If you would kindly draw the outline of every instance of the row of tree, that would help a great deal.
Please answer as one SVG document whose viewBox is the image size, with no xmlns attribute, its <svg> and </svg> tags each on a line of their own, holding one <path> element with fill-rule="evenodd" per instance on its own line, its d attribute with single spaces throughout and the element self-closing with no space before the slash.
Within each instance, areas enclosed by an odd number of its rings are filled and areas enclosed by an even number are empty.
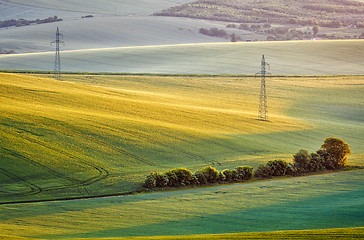
<svg viewBox="0 0 364 240">
<path fill-rule="evenodd" d="M 56 16 L 52 17 L 51 17 L 44 19 L 29 20 L 23 19 L 15 19 L 0 21 L 0 28 L 10 27 L 14 26 L 18 27 L 25 26 L 32 24 L 41 24 L 54 22 L 63 21 L 63 19 L 59 18 Z"/>
<path fill-rule="evenodd" d="M 281 160 L 268 161 L 266 164 L 262 164 L 258 166 L 255 172 L 253 172 L 253 168 L 248 166 L 240 166 L 233 170 L 227 169 L 220 172 L 216 169 L 210 166 L 205 167 L 195 172 L 194 174 L 189 170 L 185 168 L 181 168 L 173 169 L 167 172 L 163 173 L 154 172 L 147 176 L 145 180 L 144 187 L 151 189 L 153 188 L 180 187 L 192 185 L 202 185 L 219 182 L 220 183 L 242 182 L 250 179 L 254 176 L 257 178 L 270 178 L 276 176 L 285 176 L 287 175 L 296 176 L 314 172 L 339 169 L 347 165 L 347 157 L 351 152 L 349 145 L 341 139 L 331 137 L 326 139 L 320 149 L 314 153 L 309 153 L 305 150 L 301 150 L 293 156 L 293 163 L 291 164 Z"/>
<path fill-rule="evenodd" d="M 163 173 L 154 172 L 147 176 L 146 181 L 145 179 L 144 187 L 151 189 L 153 188 L 176 187 L 180 187 L 192 185 L 205 185 L 210 183 L 223 182 L 240 182 L 249 180 L 253 175 L 253 168 L 248 166 L 244 166 L 238 167 L 234 170 L 226 169 L 221 172 L 211 166 L 207 166 L 195 172 L 194 174 L 189 170 L 185 168 L 181 168 L 173 169 L 167 172 Z"/>
</svg>

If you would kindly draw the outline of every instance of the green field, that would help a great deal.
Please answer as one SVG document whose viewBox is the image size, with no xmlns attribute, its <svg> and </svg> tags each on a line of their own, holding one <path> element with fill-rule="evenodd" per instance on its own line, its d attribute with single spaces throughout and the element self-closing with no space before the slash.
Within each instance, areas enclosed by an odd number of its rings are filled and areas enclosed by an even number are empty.
<svg viewBox="0 0 364 240">
<path fill-rule="evenodd" d="M 364 149 L 363 145 L 364 127 L 362 123 L 363 113 L 363 77 L 290 77 L 272 78 L 268 81 L 270 122 L 257 122 L 258 95 L 260 85 L 257 78 L 222 78 L 103 76 L 71 75 L 63 76 L 66 81 L 58 82 L 50 79 L 12 74 L 1 74 L 1 96 L 3 100 L 1 107 L 1 181 L 0 202 L 6 202 L 102 195 L 132 192 L 140 187 L 146 175 L 152 171 L 165 171 L 175 167 L 186 167 L 194 171 L 206 165 L 211 165 L 221 170 L 242 165 L 256 166 L 262 162 L 276 158 L 290 160 L 292 155 L 303 148 L 313 152 L 319 148 L 326 137 L 335 136 L 343 139 L 349 143 L 353 153 L 350 158 L 352 164 L 363 164 Z"/>
<path fill-rule="evenodd" d="M 215 234 L 203 235 L 168 236 L 146 237 L 134 237 L 112 238 L 90 238 L 88 239 L 101 240 L 157 240 L 161 239 L 166 240 L 194 240 L 217 239 L 222 239 L 226 240 L 235 239 L 262 239 L 275 239 L 279 240 L 290 239 L 304 240 L 311 239 L 330 240 L 334 239 L 347 240 L 358 239 L 362 239 L 364 234 L 364 228 L 337 228 L 335 229 L 305 230 L 291 231 L 282 231 L 258 233 Z M 36 238 L 27 238 L 10 236 L 0 235 L 0 239 L 9 239 L 9 238 L 17 240 L 33 240 Z"/>
<path fill-rule="evenodd" d="M 99 75 L 63 75 L 63 81 L 54 81 L 50 75 L 33 75 L 0 73 L 1 100 L 0 131 L 1 137 L 0 202 L 5 203 L 23 201 L 95 196 L 131 192 L 140 187 L 146 175 L 152 171 L 165 171 L 175 167 L 186 167 L 194 171 L 209 164 L 221 170 L 242 165 L 256 166 L 263 162 L 279 158 L 290 161 L 293 154 L 302 148 L 311 151 L 317 150 L 325 138 L 332 136 L 344 139 L 351 147 L 353 154 L 349 156 L 349 165 L 364 165 L 364 145 L 363 106 L 364 78 L 360 76 L 276 77 L 267 79 L 269 114 L 269 122 L 257 121 L 260 80 L 249 77 L 182 77 Z M 0 209 L 2 235 L 47 239 L 56 238 L 92 238 L 232 233 L 363 227 L 363 170 L 330 174 L 183 191 L 82 200 L 48 202 L 21 204 L 1 204 Z"/>
<path fill-rule="evenodd" d="M 159 193 L 92 199 L 22 204 L 0 205 L 0 212 L 2 235 L 18 236 L 45 239 L 102 238 L 137 236 L 165 236 L 207 234 L 262 232 L 294 230 L 363 227 L 364 201 L 364 186 L 363 182 L 364 170 L 354 171 L 270 181 L 264 181 L 246 184 L 240 184 L 218 187 Z M 345 234 L 351 233 L 350 229 L 340 230 Z M 363 228 L 359 232 L 363 237 Z M 262 239 L 267 239 L 269 235 Z"/>
<path fill-rule="evenodd" d="M 364 40 L 337 40 L 335 41 L 296 41 L 280 42 L 216 43 L 169 45 L 111 48 L 90 49 L 61 52 L 62 62 L 62 70 L 67 71 L 100 72 L 160 73 L 187 74 L 242 74 L 253 75 L 260 70 L 261 55 L 265 54 L 267 62 L 272 66 L 270 72 L 274 75 L 363 75 L 364 71 L 361 64 L 364 60 Z M 44 53 L 5 55 L 0 56 L 0 69 L 20 69 L 49 70 L 54 68 L 54 51 Z"/>
</svg>

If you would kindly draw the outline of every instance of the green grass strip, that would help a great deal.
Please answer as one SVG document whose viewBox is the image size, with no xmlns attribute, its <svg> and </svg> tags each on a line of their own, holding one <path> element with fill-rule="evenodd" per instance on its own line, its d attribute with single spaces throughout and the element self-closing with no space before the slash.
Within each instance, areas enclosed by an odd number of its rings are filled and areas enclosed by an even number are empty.
<svg viewBox="0 0 364 240">
<path fill-rule="evenodd" d="M 336 239 L 346 240 L 353 239 L 364 239 L 364 227 L 360 227 L 358 228 L 344 228 L 330 229 L 308 230 L 279 231 L 275 232 L 267 232 L 245 233 L 218 234 L 204 235 L 177 236 L 166 236 L 144 237 L 136 237 L 114 238 L 87 238 L 89 239 L 108 240 L 106 239 L 119 240 L 157 240 L 161 239 L 166 240 L 207 240 L 216 239 L 231 240 L 258 239 L 262 240 L 269 239 L 281 240 L 286 239 L 294 239 L 298 240 L 315 239 L 327 240 Z"/>
</svg>

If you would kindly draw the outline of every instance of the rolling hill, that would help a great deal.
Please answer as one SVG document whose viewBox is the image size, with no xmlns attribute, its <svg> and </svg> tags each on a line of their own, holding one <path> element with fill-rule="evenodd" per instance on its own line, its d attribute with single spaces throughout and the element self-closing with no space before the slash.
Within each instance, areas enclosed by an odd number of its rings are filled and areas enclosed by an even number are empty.
<svg viewBox="0 0 364 240">
<path fill-rule="evenodd" d="M 1 126 L 2 181 L 6 183 L 2 187 L 1 201 L 13 199 L 39 199 L 86 195 L 96 195 L 119 192 L 127 192 L 137 189 L 147 172 L 158 169 L 162 170 L 181 165 L 197 167 L 206 164 L 217 164 L 219 154 L 226 155 L 226 150 L 232 148 L 237 153 L 241 151 L 234 145 L 227 147 L 225 141 L 233 143 L 232 139 L 222 135 L 276 132 L 303 128 L 293 123 L 286 117 L 280 114 L 280 107 L 271 110 L 273 115 L 276 111 L 276 121 L 268 126 L 256 121 L 252 103 L 247 96 L 240 96 L 231 88 L 230 93 L 238 99 L 219 101 L 224 97 L 223 93 L 204 99 L 208 93 L 195 91 L 184 93 L 184 88 L 170 86 L 173 79 L 144 78 L 139 80 L 144 81 L 150 80 L 156 84 L 164 84 L 158 92 L 139 89 L 138 82 L 134 83 L 135 78 L 125 79 L 130 83 L 129 88 L 113 89 L 87 86 L 38 78 L 6 74 L 1 74 L 2 97 L 5 101 L 2 105 Z M 205 83 L 212 84 L 210 90 L 216 89 L 219 84 L 212 79 Z M 242 110 L 233 105 L 238 100 L 242 101 Z M 171 95 L 172 91 L 177 92 L 182 91 L 181 95 Z M 215 150 L 209 152 L 205 151 L 213 145 Z M 84 189 L 92 184 L 89 190 Z M 195 82 L 193 86 L 202 84 Z"/>
<path fill-rule="evenodd" d="M 57 16 L 64 21 L 44 24 L 33 24 L 28 26 L 0 28 L 0 49 L 13 50 L 17 53 L 42 52 L 53 50 L 49 43 L 54 40 L 56 28 L 59 27 L 66 43 L 64 50 L 90 49 L 95 48 L 156 45 L 211 42 L 223 42 L 228 40 L 202 35 L 197 30 L 202 27 L 221 27 L 225 24 L 198 20 L 159 17 L 151 16 L 154 12 L 184 1 L 169 1 L 159 0 L 152 3 L 145 1 L 107 1 L 93 1 L 93 5 L 85 1 L 68 2 L 50 1 L 0 1 L 0 20 L 21 19 L 32 20 Z"/>
<path fill-rule="evenodd" d="M 111 0 L 104 1 L 100 0 L 93 0 L 91 5 L 87 0 L 70 1 L 62 2 L 55 0 L 35 0 L 30 2 L 25 0 L 6 0 L 5 2 L 18 4 L 21 6 L 25 6 L 46 9 L 60 10 L 72 12 L 92 13 L 99 14 L 108 14 L 125 15 L 132 14 L 147 15 L 151 14 L 160 9 L 174 6 L 178 4 L 189 2 L 188 0 L 159 0 L 151 2 L 144 0 L 138 0 L 130 2 L 131 1 L 123 0 L 119 1 Z"/>
<path fill-rule="evenodd" d="M 0 0 L 0 21 L 19 18 L 32 19 L 58 16 L 62 22 L 14 27 L 0 28 L 0 50 L 15 50 L 16 54 L 0 54 L 0 69 L 52 70 L 54 66 L 54 50 L 49 44 L 54 40 L 56 27 L 60 27 L 66 46 L 62 47 L 62 70 L 89 73 L 62 75 L 62 81 L 54 81 L 51 74 L 38 73 L 26 74 L 0 73 L 0 239 L 103 239 L 142 236 L 153 236 L 145 239 L 270 239 L 275 238 L 322 239 L 363 237 L 364 170 L 337 172 L 294 178 L 287 178 L 170 192 L 157 192 L 149 194 L 130 194 L 140 188 L 146 176 L 153 171 L 163 172 L 178 167 L 185 167 L 195 171 L 208 164 L 220 170 L 243 165 L 256 166 L 269 160 L 280 159 L 288 161 L 301 149 L 316 151 L 327 137 L 343 138 L 354 152 L 349 157 L 349 164 L 364 166 L 364 69 L 364 40 L 261 42 L 227 43 L 228 39 L 206 36 L 199 33 L 200 28 L 221 28 L 249 39 L 265 39 L 265 34 L 227 27 L 227 22 L 207 20 L 158 16 L 154 13 L 178 10 L 180 5 L 193 7 L 204 2 L 217 3 L 218 1 L 205 1 L 184 5 L 189 0 L 115 1 Z M 260 71 L 260 61 L 263 53 L 271 66 L 273 77 L 267 79 L 269 122 L 257 121 L 260 79 L 246 76 Z M 347 15 L 346 11 L 361 11 L 362 6 L 355 8 L 326 4 L 327 0 L 305 6 L 300 2 L 302 9 L 330 7 L 345 14 L 326 14 L 321 16 L 346 24 L 360 24 L 363 15 Z M 219 20 L 229 21 L 238 1 L 232 1 L 229 7 L 223 0 L 217 7 Z M 285 1 L 268 2 L 274 5 L 270 16 L 287 16 L 279 8 L 294 9 Z M 321 17 L 306 10 L 295 14 L 304 18 L 292 20 L 304 21 Z M 143 73 L 138 75 L 103 75 L 99 72 Z M 250 9 L 251 16 L 265 17 L 266 11 Z M 348 33 L 359 37 L 361 29 L 348 26 Z M 216 74 L 216 76 L 190 76 L 182 74 Z M 173 74 L 150 76 L 145 72 Z M 324 29 L 332 34 L 340 30 Z M 299 30 L 311 31 L 306 25 Z M 346 5 L 354 1 L 344 1 Z"/>
<path fill-rule="evenodd" d="M 354 154 L 351 161 L 360 163 L 363 153 L 363 128 L 361 121 L 363 114 L 362 101 L 363 77 L 285 78 L 272 78 L 269 82 L 269 112 L 271 121 L 267 123 L 256 120 L 259 88 L 259 80 L 252 78 L 212 78 L 107 76 L 65 75 L 62 82 L 44 78 L 2 73 L 1 78 L 1 152 L 1 178 L 2 182 L 0 200 L 5 202 L 90 196 L 130 192 L 139 188 L 145 177 L 150 171 L 163 171 L 176 167 L 187 167 L 193 170 L 209 165 L 223 169 L 240 165 L 256 166 L 263 161 L 278 157 L 288 158 L 303 147 L 311 151 L 317 150 L 325 138 L 333 135 L 345 139 L 350 145 Z"/>
<path fill-rule="evenodd" d="M 363 237 L 363 201 L 364 197 L 363 170 L 346 172 L 280 180 L 251 183 L 209 188 L 170 192 L 81 200 L 5 205 L 0 205 L 0 225 L 3 235 L 27 237 L 34 239 L 97 239 L 102 240 L 135 236 L 151 236 L 143 239 L 245 239 L 240 237 L 251 239 L 299 239 L 354 239 Z M 302 230 L 311 229 L 307 231 L 271 232 L 274 231 Z M 201 236 L 195 234 L 224 234 L 222 235 L 205 235 Z M 344 228 L 342 229 L 318 230 L 327 228 Z"/>
<path fill-rule="evenodd" d="M 191 44 L 179 45 L 149 46 L 139 47 L 111 48 L 69 51 L 61 52 L 62 62 L 62 70 L 67 71 L 102 72 L 161 73 L 206 74 L 246 74 L 251 75 L 260 71 L 260 62 L 262 54 L 265 54 L 267 60 L 270 64 L 272 75 L 359 75 L 364 73 L 361 64 L 364 60 L 364 40 L 339 40 L 337 41 L 302 41 L 280 42 L 232 43 Z M 52 70 L 54 66 L 54 52 L 43 53 L 6 55 L 0 56 L 0 69 L 19 69 Z"/>
<path fill-rule="evenodd" d="M 66 43 L 62 50 L 72 50 L 102 48 L 156 45 L 211 42 L 221 41 L 222 42 L 227 40 L 202 35 L 197 30 L 202 27 L 213 27 L 220 26 L 223 24 L 210 23 L 200 20 L 194 20 L 175 18 L 144 16 L 96 16 L 92 18 L 82 18 L 83 13 L 77 16 L 73 16 L 66 18 L 61 22 L 33 25 L 16 28 L 14 27 L 6 29 L 0 28 L 1 38 L 1 48 L 14 50 L 17 53 L 42 52 L 52 51 L 55 49 L 49 43 L 55 39 L 56 28 L 58 27 L 63 35 L 63 41 Z"/>
</svg>

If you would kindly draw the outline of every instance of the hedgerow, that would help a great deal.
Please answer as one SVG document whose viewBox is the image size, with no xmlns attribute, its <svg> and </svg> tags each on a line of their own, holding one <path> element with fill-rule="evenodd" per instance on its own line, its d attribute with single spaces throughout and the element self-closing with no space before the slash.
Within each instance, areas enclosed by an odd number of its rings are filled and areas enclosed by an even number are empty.
<svg viewBox="0 0 364 240">
<path fill-rule="evenodd" d="M 238 167 L 234 170 L 225 169 L 224 171 L 220 172 L 213 167 L 207 166 L 193 173 L 192 175 L 191 171 L 185 168 L 181 168 L 173 169 L 167 172 L 163 173 L 153 172 L 147 176 L 144 183 L 144 187 L 149 189 L 156 188 L 173 187 L 194 186 L 192 185 L 199 186 L 213 183 L 234 182 L 239 182 L 246 181 L 252 178 L 253 174 L 253 168 L 248 166 Z"/>
<path fill-rule="evenodd" d="M 145 180 L 144 187 L 151 189 L 158 187 L 179 187 L 193 185 L 199 186 L 208 184 L 219 183 L 226 183 L 241 182 L 250 180 L 253 176 L 260 179 L 282 176 L 296 176 L 314 172 L 339 169 L 345 166 L 347 162 L 347 155 L 351 153 L 349 145 L 342 140 L 337 138 L 327 138 L 319 150 L 315 153 L 310 153 L 306 150 L 301 150 L 293 156 L 293 164 L 290 164 L 282 160 L 277 160 L 269 161 L 265 164 L 260 164 L 254 173 L 253 167 L 247 166 L 240 166 L 235 169 L 226 169 L 220 172 L 213 167 L 209 166 L 204 167 L 193 174 L 191 171 L 185 168 L 181 168 L 173 169 L 165 173 L 160 173 L 154 172 L 147 176 Z"/>
</svg>

